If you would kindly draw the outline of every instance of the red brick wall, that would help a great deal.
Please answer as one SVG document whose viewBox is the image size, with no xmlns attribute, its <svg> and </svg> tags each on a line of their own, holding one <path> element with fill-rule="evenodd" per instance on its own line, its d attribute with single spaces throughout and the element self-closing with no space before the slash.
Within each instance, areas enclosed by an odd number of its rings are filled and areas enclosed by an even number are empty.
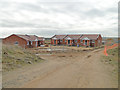
<svg viewBox="0 0 120 90">
<path fill-rule="evenodd" d="M 27 41 L 13 34 L 14 35 L 12 35 L 8 37 L 3 39 L 3 43 L 5 44 L 9 44 L 14 45 L 14 44 L 17 40 L 19 46 L 24 47 L 22 48 L 27 48 Z"/>
<path fill-rule="evenodd" d="M 68 43 L 68 41 L 67 39 L 65 43 L 65 39 L 63 39 L 61 44 L 68 45 L 67 41 Z M 74 42 L 76 45 L 79 44 L 80 44 L 80 39 L 78 39 L 76 43 Z M 54 45 L 54 41 L 55 40 L 51 39 L 51 44 Z M 72 41 L 71 42 L 72 44 Z"/>
<path fill-rule="evenodd" d="M 95 40 L 95 42 L 94 46 L 97 47 L 101 45 L 102 45 L 102 38 L 100 34 L 97 40 Z M 83 44 L 85 43 L 84 39 L 82 43 L 80 39 L 78 39 L 76 44 L 75 42 L 74 42 L 77 46 L 77 42 L 79 44 L 82 46 L 86 46 L 86 45 Z M 63 39 L 63 43 L 61 44 L 65 44 L 68 45 L 68 41 L 67 39 L 65 43 L 65 39 Z M 54 40 L 52 38 L 51 40 L 51 44 L 54 44 Z M 90 45 L 89 42 L 91 41 L 88 41 L 87 45 L 88 47 Z M 101 41 L 100 42 L 100 43 L 97 42 Z"/>
<path fill-rule="evenodd" d="M 54 41 L 55 40 L 51 39 L 51 44 L 54 45 Z M 55 42 L 55 44 L 56 44 L 56 43 Z"/>
<path fill-rule="evenodd" d="M 43 46 L 45 43 L 45 41 L 40 41 Z"/>
<path fill-rule="evenodd" d="M 63 39 L 63 43 L 65 46 L 65 39 Z"/>
<path fill-rule="evenodd" d="M 94 46 L 97 47 L 102 45 L 102 38 L 100 34 L 98 38 L 97 39 L 96 41 L 95 39 L 95 43 Z M 84 45 L 85 41 L 86 40 L 83 40 L 83 44 L 80 45 L 84 46 L 86 45 Z M 89 46 L 89 42 L 88 41 L 87 46 Z M 100 40 L 100 44 L 99 42 Z"/>
<path fill-rule="evenodd" d="M 53 40 L 51 38 L 51 44 L 53 44 Z"/>
<path fill-rule="evenodd" d="M 36 47 L 36 42 L 36 41 L 32 41 L 32 47 Z M 40 41 L 41 45 L 44 45 L 44 41 Z M 37 41 L 37 45 L 38 45 L 38 41 Z M 40 46 L 37 46 L 38 47 Z"/>
<path fill-rule="evenodd" d="M 32 41 L 32 46 L 35 47 L 36 47 L 36 41 Z"/>
<path fill-rule="evenodd" d="M 60 44 L 65 44 L 65 41 L 64 38 Z M 51 44 L 54 45 L 54 41 L 55 40 L 51 39 Z M 58 40 L 57 40 L 55 44 L 58 43 Z"/>
<path fill-rule="evenodd" d="M 79 45 L 81 43 L 79 38 L 77 42 Z"/>
<path fill-rule="evenodd" d="M 97 47 L 102 45 L 102 38 L 100 34 L 97 40 L 95 40 L 95 46 Z M 100 40 L 100 44 L 99 42 Z"/>
<path fill-rule="evenodd" d="M 89 45 L 90 41 L 91 40 L 87 40 L 87 45 L 85 45 L 85 41 L 84 39 L 82 44 L 81 42 L 81 46 L 89 46 L 90 44 Z"/>
</svg>

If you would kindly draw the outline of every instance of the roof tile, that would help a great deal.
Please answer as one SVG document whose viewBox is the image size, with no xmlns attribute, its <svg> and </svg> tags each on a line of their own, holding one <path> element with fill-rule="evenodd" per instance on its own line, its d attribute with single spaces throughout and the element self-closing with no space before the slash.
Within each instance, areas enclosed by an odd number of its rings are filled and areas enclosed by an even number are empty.
<svg viewBox="0 0 120 90">
<path fill-rule="evenodd" d="M 45 37 L 39 37 L 35 35 L 21 35 L 15 34 L 18 36 L 28 41 L 35 41 L 36 39 L 41 40 L 45 39 L 43 38 Z"/>
</svg>

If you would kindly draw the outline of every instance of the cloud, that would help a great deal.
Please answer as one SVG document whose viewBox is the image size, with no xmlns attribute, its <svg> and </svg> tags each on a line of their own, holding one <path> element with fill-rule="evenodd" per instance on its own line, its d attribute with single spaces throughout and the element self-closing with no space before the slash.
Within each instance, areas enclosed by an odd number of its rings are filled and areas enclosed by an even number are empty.
<svg viewBox="0 0 120 90">
<path fill-rule="evenodd" d="M 4 37 L 11 34 L 12 33 L 18 33 L 25 34 L 23 33 L 32 34 L 36 34 L 45 36 L 50 37 L 55 34 L 74 33 L 100 33 L 106 36 L 117 36 L 117 17 L 118 19 L 117 12 L 117 0 L 103 0 L 105 1 L 99 0 L 75 0 L 77 1 L 70 0 L 69 2 L 64 0 L 65 1 L 54 0 L 50 1 L 46 0 L 45 1 L 41 0 L 1 0 L 0 3 L 0 9 L 1 7 L 0 13 L 1 11 L 0 18 L 0 28 L 2 32 L 2 37 Z M 103 4 L 106 3 L 108 4 Z M 108 33 L 109 30 L 109 35 Z"/>
</svg>

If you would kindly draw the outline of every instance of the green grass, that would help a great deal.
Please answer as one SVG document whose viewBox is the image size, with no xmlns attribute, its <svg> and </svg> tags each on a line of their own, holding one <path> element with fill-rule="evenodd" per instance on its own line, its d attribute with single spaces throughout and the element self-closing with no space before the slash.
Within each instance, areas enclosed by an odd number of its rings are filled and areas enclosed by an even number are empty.
<svg viewBox="0 0 120 90">
<path fill-rule="evenodd" d="M 116 48 L 107 50 L 108 56 L 106 56 L 104 55 L 101 60 L 101 61 L 107 65 L 108 65 L 112 68 L 110 68 L 112 71 L 113 75 L 116 75 L 116 78 L 118 78 L 118 47 Z"/>
<path fill-rule="evenodd" d="M 26 65 L 37 63 L 41 62 L 42 61 L 44 60 L 42 59 L 38 56 L 36 56 L 34 52 L 33 52 L 31 48 L 31 50 L 29 49 L 24 49 L 18 46 L 13 46 L 15 45 L 11 46 L 13 45 L 3 45 L 2 50 L 2 65 L 3 71 L 9 71 L 13 70 L 17 68 L 20 68 Z"/>
</svg>

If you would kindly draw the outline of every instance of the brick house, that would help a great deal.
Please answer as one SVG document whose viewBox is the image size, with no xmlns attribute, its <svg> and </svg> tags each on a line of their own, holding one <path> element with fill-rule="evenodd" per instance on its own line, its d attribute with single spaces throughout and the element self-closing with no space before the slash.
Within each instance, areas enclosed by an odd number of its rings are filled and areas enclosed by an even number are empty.
<svg viewBox="0 0 120 90">
<path fill-rule="evenodd" d="M 51 44 L 54 45 L 64 45 L 65 43 L 65 39 L 64 38 L 68 35 L 54 35 L 51 39 Z"/>
<path fill-rule="evenodd" d="M 102 38 L 100 34 L 83 34 L 80 39 L 81 41 L 81 46 L 88 46 L 93 47 L 97 47 L 102 45 Z"/>
<path fill-rule="evenodd" d="M 17 34 L 13 34 L 3 39 L 3 44 L 9 44 L 14 45 L 18 45 L 24 48 L 30 48 L 35 47 L 39 47 L 39 46 L 44 44 L 44 37 L 39 37 L 35 35 L 21 35 Z"/>
<path fill-rule="evenodd" d="M 62 44 L 67 45 L 78 45 L 82 46 L 95 47 L 102 45 L 102 38 L 100 34 L 74 34 L 76 35 L 72 34 L 74 35 L 70 34 L 72 35 L 56 35 L 51 38 L 51 44 L 54 45 L 58 45 Z"/>
<path fill-rule="evenodd" d="M 80 41 L 80 37 L 83 35 L 67 35 L 65 38 L 65 44 L 68 45 L 75 45 L 79 44 L 79 46 L 81 42 Z"/>
</svg>

